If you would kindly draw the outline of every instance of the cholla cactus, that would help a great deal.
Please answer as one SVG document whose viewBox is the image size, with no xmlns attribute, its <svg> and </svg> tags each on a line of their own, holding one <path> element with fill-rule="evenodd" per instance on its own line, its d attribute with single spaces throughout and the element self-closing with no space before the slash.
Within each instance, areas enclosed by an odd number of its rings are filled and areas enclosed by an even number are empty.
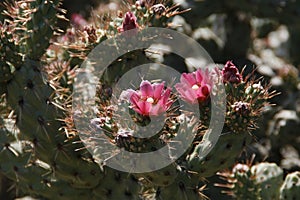
<svg viewBox="0 0 300 200">
<path fill-rule="evenodd" d="M 110 18 L 100 26 L 85 27 L 78 31 L 68 31 L 66 35 L 54 39 L 55 23 L 58 17 L 60 0 L 17 1 L 9 8 L 12 20 L 1 26 L 0 37 L 1 41 L 0 73 L 2 78 L 0 82 L 1 94 L 6 98 L 3 102 L 3 118 L 15 121 L 17 138 L 11 137 L 13 129 L 9 129 L 5 119 L 0 128 L 0 159 L 6 162 L 0 162 L 1 173 L 14 182 L 15 196 L 30 195 L 34 197 L 46 199 L 134 199 L 147 198 L 151 195 L 158 199 L 201 199 L 203 187 L 202 179 L 214 175 L 218 170 L 231 166 L 249 140 L 249 131 L 255 127 L 255 122 L 272 94 L 268 92 L 268 88 L 242 75 L 232 63 L 227 63 L 224 69 L 217 68 L 212 71 L 199 70 L 182 74 L 179 84 L 169 86 L 162 82 L 158 83 L 151 80 L 141 80 L 140 88 L 127 88 L 127 108 L 134 122 L 145 125 L 155 117 L 166 116 L 160 121 L 163 125 L 156 135 L 149 138 L 137 138 L 135 134 L 143 131 L 143 126 L 134 131 L 128 120 L 116 121 L 113 114 L 120 108 L 109 103 L 113 96 L 111 90 L 120 77 L 142 61 L 150 61 L 144 49 L 130 52 L 113 62 L 105 71 L 98 84 L 97 118 L 92 119 L 86 137 L 91 141 L 105 135 L 105 143 L 115 147 L 138 153 L 149 152 L 167 146 L 168 152 L 164 157 L 173 162 L 161 169 L 140 173 L 126 173 L 108 167 L 105 161 L 90 153 L 84 145 L 74 124 L 74 118 L 82 114 L 70 105 L 73 97 L 72 85 L 75 75 L 75 71 L 94 47 L 106 39 L 135 28 L 137 32 L 151 26 L 167 27 L 170 18 L 180 13 L 176 5 L 170 7 L 156 1 L 139 1 L 117 16 Z M 212 107 L 217 107 L 220 115 L 224 102 L 217 98 L 218 90 L 225 82 L 226 98 L 225 127 L 219 140 L 210 153 L 203 155 L 211 146 L 213 138 L 208 126 L 210 121 Z M 185 140 L 193 138 L 190 147 L 175 161 L 172 156 L 178 150 L 174 148 L 174 138 Z M 190 105 L 199 106 L 200 116 L 192 117 Z M 151 163 L 138 163 L 151 169 Z M 13 144 L 17 141 L 21 141 L 19 149 Z M 181 106 L 177 103 L 182 100 L 187 106 Z M 51 38 L 58 41 L 50 46 Z M 60 42 L 64 43 L 60 49 L 56 45 Z M 177 91 L 169 89 L 172 86 L 176 87 Z M 175 198 L 173 193 L 175 189 L 177 193 Z M 90 116 L 90 112 L 83 115 Z M 117 155 L 112 154 L 112 159 Z M 209 100 L 216 98 L 214 102 Z M 91 137 L 93 133 L 96 137 Z"/>
<path fill-rule="evenodd" d="M 251 166 L 251 162 L 246 164 L 236 164 L 231 171 L 220 172 L 219 174 L 223 179 L 227 181 L 227 184 L 215 184 L 220 187 L 227 188 L 223 192 L 237 199 L 266 199 L 270 200 L 277 199 L 297 199 L 297 191 L 299 191 L 299 172 L 295 172 L 291 173 L 286 176 L 285 180 L 283 180 L 283 170 L 278 166 L 274 163 L 270 163 L 264 162 Z"/>
</svg>

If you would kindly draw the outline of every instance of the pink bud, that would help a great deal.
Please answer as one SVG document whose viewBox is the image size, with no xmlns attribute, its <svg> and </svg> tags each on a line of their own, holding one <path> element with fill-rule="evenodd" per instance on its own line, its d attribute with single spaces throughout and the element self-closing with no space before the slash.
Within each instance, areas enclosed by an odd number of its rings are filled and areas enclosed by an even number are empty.
<svg viewBox="0 0 300 200">
<path fill-rule="evenodd" d="M 130 11 L 126 13 L 121 27 L 118 28 L 119 33 L 120 32 L 123 32 L 128 30 L 135 29 L 139 28 L 139 25 L 138 25 L 136 16 L 131 12 Z"/>
</svg>

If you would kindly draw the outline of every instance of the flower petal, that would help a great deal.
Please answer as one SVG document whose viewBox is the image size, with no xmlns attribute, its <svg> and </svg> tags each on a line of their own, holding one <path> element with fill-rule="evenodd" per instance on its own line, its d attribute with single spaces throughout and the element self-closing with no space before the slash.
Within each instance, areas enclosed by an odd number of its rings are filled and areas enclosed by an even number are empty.
<svg viewBox="0 0 300 200">
<path fill-rule="evenodd" d="M 144 101 L 139 101 L 137 105 L 138 106 L 140 111 L 141 111 L 140 114 L 145 115 L 149 115 L 149 114 L 151 110 L 152 104 L 148 102 Z"/>
<path fill-rule="evenodd" d="M 201 85 L 202 81 L 203 81 L 203 77 L 202 73 L 203 73 L 201 69 L 199 69 L 195 72 L 196 78 L 196 80 L 199 85 Z"/>
<path fill-rule="evenodd" d="M 164 81 L 163 83 L 157 84 L 153 84 L 153 96 L 155 100 L 160 99 L 161 97 L 164 86 Z"/>
<path fill-rule="evenodd" d="M 140 84 L 140 89 L 142 97 L 142 98 L 153 97 L 153 88 L 150 82 L 148 81 L 142 81 L 141 86 Z"/>
<path fill-rule="evenodd" d="M 193 73 L 184 73 L 182 74 L 180 79 L 181 83 L 185 84 L 189 86 L 192 86 L 196 84 L 197 83 L 195 77 Z"/>
<path fill-rule="evenodd" d="M 162 106 L 167 103 L 169 98 L 170 98 L 171 90 L 170 88 L 167 88 L 162 96 L 161 100 L 162 98 L 162 105 L 161 103 Z"/>
<path fill-rule="evenodd" d="M 163 112 L 164 111 L 166 111 L 158 104 L 154 105 L 151 107 L 151 109 L 150 114 L 154 116 L 156 116 Z"/>
<path fill-rule="evenodd" d="M 132 91 L 130 95 L 130 103 L 136 106 L 139 100 L 140 100 L 140 96 L 139 95 L 136 91 Z"/>
</svg>

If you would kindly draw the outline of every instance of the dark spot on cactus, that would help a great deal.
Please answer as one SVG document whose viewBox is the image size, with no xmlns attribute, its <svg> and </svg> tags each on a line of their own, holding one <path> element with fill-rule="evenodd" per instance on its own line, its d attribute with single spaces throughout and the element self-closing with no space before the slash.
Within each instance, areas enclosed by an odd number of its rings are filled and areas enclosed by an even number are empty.
<svg viewBox="0 0 300 200">
<path fill-rule="evenodd" d="M 30 185 L 28 186 L 30 190 L 34 190 L 33 189 L 32 185 Z"/>
<path fill-rule="evenodd" d="M 61 151 L 62 149 L 63 151 L 63 145 L 60 143 L 59 143 L 55 146 L 57 146 L 57 149 Z"/>
<path fill-rule="evenodd" d="M 172 174 L 168 171 L 164 171 L 164 176 L 170 176 Z"/>
<path fill-rule="evenodd" d="M 57 164 L 58 163 L 54 162 L 52 164 L 53 169 L 56 170 L 57 168 Z"/>
<path fill-rule="evenodd" d="M 163 184 L 164 185 L 166 186 L 169 185 L 169 181 L 164 181 Z"/>
<path fill-rule="evenodd" d="M 24 104 L 24 100 L 23 97 L 20 97 L 20 100 L 18 102 L 19 107 L 23 108 Z"/>
<path fill-rule="evenodd" d="M 195 187 L 194 188 L 193 187 L 191 191 L 195 194 L 198 195 L 199 193 L 198 189 Z"/>
<path fill-rule="evenodd" d="M 37 120 L 40 126 L 44 126 L 45 125 L 45 121 L 43 117 L 42 116 L 38 116 Z"/>
<path fill-rule="evenodd" d="M 227 161 L 224 159 L 220 161 L 220 165 L 222 165 Z"/>
<path fill-rule="evenodd" d="M 246 139 L 244 139 L 242 145 L 244 148 L 246 145 Z"/>
<path fill-rule="evenodd" d="M 159 188 L 161 187 L 157 188 L 156 193 L 156 197 L 159 197 L 161 193 L 161 188 Z"/>
<path fill-rule="evenodd" d="M 27 86 L 29 89 L 33 89 L 34 88 L 34 84 L 33 84 L 32 80 L 28 80 L 27 82 Z"/>
<path fill-rule="evenodd" d="M 6 148 L 7 148 L 11 145 L 9 143 L 5 143 L 4 146 Z"/>
<path fill-rule="evenodd" d="M 138 182 L 138 180 L 135 176 L 131 175 L 130 174 L 130 179 L 135 182 Z"/>
<path fill-rule="evenodd" d="M 146 176 L 147 179 L 152 182 L 153 180 L 154 179 L 150 176 Z"/>
<path fill-rule="evenodd" d="M 19 120 L 19 116 L 17 114 L 15 121 L 16 119 L 16 124 L 18 124 Z"/>
<path fill-rule="evenodd" d="M 105 196 L 109 196 L 108 197 L 112 195 L 112 190 L 110 189 L 106 189 Z"/>
<path fill-rule="evenodd" d="M 63 195 L 64 197 L 63 193 L 59 193 L 58 195 L 62 197 Z"/>
<path fill-rule="evenodd" d="M 180 190 L 183 191 L 186 189 L 184 184 L 181 180 L 178 185 Z"/>
<path fill-rule="evenodd" d="M 205 161 L 208 161 L 212 158 L 210 156 L 206 156 L 205 159 Z"/>
<path fill-rule="evenodd" d="M 36 146 L 37 146 L 38 142 L 37 138 L 34 138 L 32 141 L 33 145 Z"/>
<path fill-rule="evenodd" d="M 130 191 L 129 192 L 127 188 L 124 193 L 125 196 L 130 197 L 132 196 L 132 193 Z"/>
<path fill-rule="evenodd" d="M 121 174 L 117 172 L 115 174 L 115 179 L 116 181 L 120 181 L 121 179 Z"/>
<path fill-rule="evenodd" d="M 18 172 L 18 167 L 16 166 L 14 166 L 13 169 L 15 172 Z"/>
<path fill-rule="evenodd" d="M 226 145 L 226 149 L 230 150 L 232 148 L 232 144 L 229 143 Z"/>
<path fill-rule="evenodd" d="M 158 149 L 155 147 L 151 147 L 151 151 L 156 151 Z"/>
<path fill-rule="evenodd" d="M 86 183 L 85 186 L 90 187 L 91 186 L 90 183 Z"/>
<path fill-rule="evenodd" d="M 91 170 L 90 173 L 91 175 L 95 176 L 97 174 L 95 170 Z"/>
<path fill-rule="evenodd" d="M 74 172 L 73 174 L 76 178 L 77 176 L 78 178 L 79 174 L 78 172 Z"/>
<path fill-rule="evenodd" d="M 40 73 L 39 66 L 35 65 L 31 68 L 35 71 L 35 72 Z"/>
</svg>

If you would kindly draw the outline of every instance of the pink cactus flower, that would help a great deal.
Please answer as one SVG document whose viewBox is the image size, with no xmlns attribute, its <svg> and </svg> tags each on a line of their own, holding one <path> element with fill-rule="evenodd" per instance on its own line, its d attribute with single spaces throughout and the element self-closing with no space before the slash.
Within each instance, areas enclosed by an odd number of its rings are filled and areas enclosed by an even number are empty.
<svg viewBox="0 0 300 200">
<path fill-rule="evenodd" d="M 197 71 L 190 73 L 184 73 L 181 75 L 180 82 L 175 85 L 176 90 L 178 91 L 182 99 L 189 103 L 194 104 L 205 101 L 209 96 L 211 91 L 212 86 L 212 82 L 210 79 L 209 72 L 207 71 L 208 70 L 204 71 L 202 69 L 198 69 Z"/>
<path fill-rule="evenodd" d="M 236 66 L 231 62 L 233 61 L 227 61 L 227 62 L 224 67 L 222 71 L 223 82 L 226 83 L 241 83 L 242 81 L 242 76 L 239 72 L 239 71 Z"/>
<path fill-rule="evenodd" d="M 169 109 L 173 102 L 170 98 L 171 90 L 170 88 L 164 89 L 164 82 L 160 83 L 156 83 L 152 84 L 148 81 L 143 81 L 140 85 L 140 90 L 136 91 L 130 89 L 124 92 L 126 97 L 125 97 L 131 104 L 131 108 L 138 113 L 145 116 L 157 116 L 162 113 L 167 111 Z M 124 93 L 120 95 L 124 95 Z"/>
<path fill-rule="evenodd" d="M 118 29 L 119 32 L 123 32 L 129 30 L 139 28 L 139 25 L 138 25 L 136 16 L 134 15 L 135 14 L 134 13 L 130 12 L 130 11 L 126 13 L 122 24 Z"/>
</svg>

